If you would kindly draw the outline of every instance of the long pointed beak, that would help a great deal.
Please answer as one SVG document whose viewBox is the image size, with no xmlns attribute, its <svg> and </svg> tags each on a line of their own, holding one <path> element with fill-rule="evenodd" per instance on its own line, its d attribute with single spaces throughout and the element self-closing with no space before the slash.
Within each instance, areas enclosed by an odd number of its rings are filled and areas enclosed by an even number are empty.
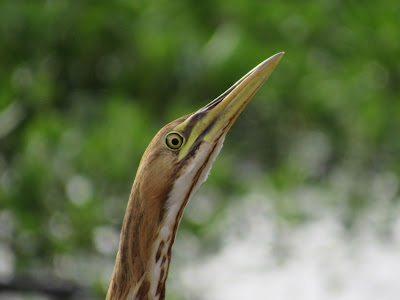
<svg viewBox="0 0 400 300">
<path fill-rule="evenodd" d="M 200 137 L 206 142 L 210 142 L 222 135 L 227 133 L 238 116 L 254 95 L 267 79 L 279 62 L 285 52 L 280 52 L 269 58 L 264 61 L 250 71 L 231 87 L 217 98 L 193 114 L 186 120 L 174 129 L 181 132 L 187 132 L 190 130 L 189 136 L 179 154 L 179 160 L 186 156 L 190 149 Z"/>
</svg>

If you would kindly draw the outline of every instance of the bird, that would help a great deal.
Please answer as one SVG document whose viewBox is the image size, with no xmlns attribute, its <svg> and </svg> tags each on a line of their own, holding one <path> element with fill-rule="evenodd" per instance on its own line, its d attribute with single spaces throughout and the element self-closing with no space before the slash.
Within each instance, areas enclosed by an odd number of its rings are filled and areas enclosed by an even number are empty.
<svg viewBox="0 0 400 300">
<path fill-rule="evenodd" d="M 172 248 L 184 210 L 189 200 L 197 189 L 207 178 L 213 163 L 221 149 L 226 135 L 240 113 L 267 79 L 282 58 L 284 52 L 280 52 L 263 61 L 218 97 L 197 111 L 182 117 L 164 126 L 154 137 L 142 156 L 131 191 L 121 230 L 119 247 L 107 294 L 106 300 L 165 300 L 165 285 L 171 260 Z"/>
</svg>

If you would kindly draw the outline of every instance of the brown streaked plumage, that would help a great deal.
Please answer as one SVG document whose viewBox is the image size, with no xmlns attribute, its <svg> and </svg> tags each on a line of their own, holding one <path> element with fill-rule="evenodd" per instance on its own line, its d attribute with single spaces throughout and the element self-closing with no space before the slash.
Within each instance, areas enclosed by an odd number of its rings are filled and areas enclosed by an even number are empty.
<svg viewBox="0 0 400 300">
<path fill-rule="evenodd" d="M 278 53 L 260 64 L 247 74 L 223 94 L 201 109 L 196 112 L 180 118 L 164 126 L 155 136 L 146 150 L 140 163 L 132 189 L 121 232 L 119 249 L 116 259 L 114 270 L 107 295 L 107 300 L 137 299 L 165 299 L 165 284 L 171 259 L 171 250 L 184 209 L 191 196 L 199 186 L 207 177 L 213 162 L 222 146 L 226 134 L 240 113 L 271 73 L 284 53 Z"/>
</svg>

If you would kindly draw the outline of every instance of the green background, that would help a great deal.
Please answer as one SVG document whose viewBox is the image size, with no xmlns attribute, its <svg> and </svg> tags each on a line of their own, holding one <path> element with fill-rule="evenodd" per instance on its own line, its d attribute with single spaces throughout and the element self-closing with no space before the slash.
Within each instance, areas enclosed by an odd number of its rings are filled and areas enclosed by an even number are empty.
<svg viewBox="0 0 400 300">
<path fill-rule="evenodd" d="M 280 51 L 286 52 L 277 68 L 234 125 L 216 162 L 208 181 L 198 192 L 211 198 L 213 205 L 201 218 L 184 217 L 180 230 L 204 241 L 204 252 L 218 246 L 218 239 L 208 233 L 221 222 L 221 213 L 234 201 L 240 201 L 253 189 L 275 189 L 276 197 L 272 204 L 276 214 L 295 225 L 308 220 L 310 216 L 293 197 L 284 197 L 306 184 L 322 189 L 332 196 L 318 199 L 327 211 L 339 211 L 342 224 L 350 233 L 367 210 L 383 200 L 387 212 L 373 228 L 390 239 L 393 221 L 399 213 L 400 129 L 400 7 L 395 0 L 371 1 L 218 1 L 1 1 L 0 9 L 0 246 L 10 265 L 3 277 L 36 276 L 71 281 L 90 290 L 100 298 L 104 296 L 112 269 L 118 236 L 130 190 L 141 155 L 156 132 L 168 122 L 198 109 L 220 94 L 259 62 Z M 169 299 L 180 299 L 180 292 L 174 292 Z M 86 263 L 96 267 L 78 268 Z"/>
</svg>

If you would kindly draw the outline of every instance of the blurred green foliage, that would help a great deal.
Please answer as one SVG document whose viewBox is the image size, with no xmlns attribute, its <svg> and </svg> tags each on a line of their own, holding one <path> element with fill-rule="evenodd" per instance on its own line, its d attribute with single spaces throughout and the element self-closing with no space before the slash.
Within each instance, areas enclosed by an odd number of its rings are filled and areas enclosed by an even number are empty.
<svg viewBox="0 0 400 300">
<path fill-rule="evenodd" d="M 278 191 L 288 191 L 305 182 L 330 187 L 335 194 L 335 182 L 346 186 L 346 193 L 337 195 L 337 204 L 346 211 L 344 221 L 350 224 L 363 209 L 376 200 L 368 191 L 376 173 L 397 183 L 400 163 L 400 59 L 400 7 L 396 0 L 366 1 L 315 0 L 306 2 L 286 1 L 136 1 L 59 1 L 1 1 L 0 6 L 0 199 L 1 242 L 13 250 L 17 274 L 44 272 L 61 276 L 68 257 L 99 257 L 113 262 L 115 248 L 100 248 L 96 242 L 96 232 L 105 239 L 110 228 L 118 233 L 137 166 L 143 152 L 152 137 L 164 124 L 201 107 L 221 93 L 259 62 L 280 51 L 287 52 L 280 64 L 235 125 L 215 166 L 207 185 L 218 194 L 217 207 L 206 220 L 197 224 L 184 219 L 183 226 L 199 235 L 227 204 L 225 195 L 244 195 L 251 186 L 273 185 Z M 284 217 L 298 219 L 299 213 L 277 201 L 278 210 Z M 83 283 L 94 286 L 103 279 L 96 277 Z M 392 200 L 393 207 L 398 207 L 397 200 Z"/>
</svg>

